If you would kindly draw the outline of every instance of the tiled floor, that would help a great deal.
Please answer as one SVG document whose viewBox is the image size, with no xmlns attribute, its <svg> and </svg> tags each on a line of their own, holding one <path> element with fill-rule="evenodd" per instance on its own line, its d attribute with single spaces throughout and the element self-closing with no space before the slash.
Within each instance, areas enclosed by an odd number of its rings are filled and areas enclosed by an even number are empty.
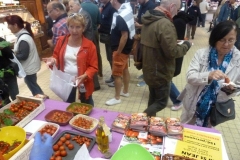
<svg viewBox="0 0 240 160">
<path fill-rule="evenodd" d="M 122 98 L 122 103 L 115 106 L 106 106 L 105 103 L 106 101 L 114 96 L 114 88 L 110 88 L 104 84 L 104 80 L 109 78 L 110 73 L 111 73 L 109 65 L 106 59 L 105 52 L 105 48 L 101 43 L 101 53 L 103 62 L 103 66 L 104 74 L 103 78 L 99 80 L 101 84 L 101 90 L 94 92 L 93 97 L 95 103 L 95 107 L 97 107 L 114 111 L 129 113 L 137 112 L 141 112 L 147 107 L 148 95 L 149 94 L 148 87 L 137 87 L 136 85 L 139 81 L 136 77 L 142 74 L 142 72 L 137 70 L 133 65 L 133 61 L 131 59 L 131 65 L 129 68 L 131 76 L 130 85 L 129 89 L 130 97 L 126 98 Z M 239 123 L 240 117 L 240 102 L 239 98 L 235 98 L 236 110 L 236 119 L 225 123 L 216 127 L 223 135 L 228 155 L 230 160 L 240 160 L 240 127 Z M 180 91 L 183 89 L 186 83 L 186 71 L 191 60 L 196 50 L 204 47 L 208 46 L 208 42 L 209 32 L 207 34 L 208 24 L 206 28 L 197 28 L 195 39 L 191 41 L 195 43 L 184 58 L 184 60 L 181 74 L 172 80 L 176 85 Z M 42 88 L 45 94 L 49 95 L 51 99 L 60 100 L 49 88 L 49 81 L 50 71 L 46 67 L 46 65 L 42 62 L 42 67 L 38 74 L 38 83 Z M 177 111 L 171 111 L 170 108 L 172 104 L 170 100 L 169 101 L 168 106 L 163 110 L 156 115 L 163 117 L 180 117 L 181 110 Z M 25 84 L 22 79 L 19 79 L 20 94 L 25 95 L 32 95 Z"/>
</svg>

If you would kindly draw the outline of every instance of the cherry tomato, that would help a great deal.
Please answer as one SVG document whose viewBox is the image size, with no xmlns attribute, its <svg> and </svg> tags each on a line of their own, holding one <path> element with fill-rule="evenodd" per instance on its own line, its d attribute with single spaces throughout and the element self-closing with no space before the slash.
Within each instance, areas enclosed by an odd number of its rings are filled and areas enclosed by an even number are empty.
<svg viewBox="0 0 240 160">
<path fill-rule="evenodd" d="M 68 146 L 69 151 L 70 150 L 74 149 L 74 145 L 70 143 Z"/>
<path fill-rule="evenodd" d="M 68 139 L 65 143 L 67 147 L 70 143 L 70 142 Z"/>
<path fill-rule="evenodd" d="M 63 149 L 60 153 L 61 156 L 63 157 L 67 156 L 67 152 L 64 150 Z"/>
<path fill-rule="evenodd" d="M 66 143 L 66 138 L 65 137 L 61 137 L 60 140 L 61 141 L 64 143 L 65 141 Z"/>
<path fill-rule="evenodd" d="M 65 150 L 65 147 L 64 146 L 60 146 L 59 149 L 60 151 Z"/>
<path fill-rule="evenodd" d="M 63 144 L 63 142 L 61 141 L 59 141 L 57 142 L 58 146 L 62 146 Z"/>
<path fill-rule="evenodd" d="M 62 157 L 60 156 L 58 156 L 54 159 L 57 160 L 62 160 Z"/>
<path fill-rule="evenodd" d="M 53 156 L 49 159 L 51 160 L 55 160 L 55 157 Z"/>
<path fill-rule="evenodd" d="M 56 151 L 60 148 L 59 147 L 57 144 L 53 146 L 53 150 Z"/>
<path fill-rule="evenodd" d="M 71 135 L 69 134 L 65 134 L 65 138 L 68 140 L 72 139 L 71 138 Z"/>
<path fill-rule="evenodd" d="M 56 151 L 54 155 L 56 156 L 54 157 L 60 156 L 60 151 Z"/>
</svg>

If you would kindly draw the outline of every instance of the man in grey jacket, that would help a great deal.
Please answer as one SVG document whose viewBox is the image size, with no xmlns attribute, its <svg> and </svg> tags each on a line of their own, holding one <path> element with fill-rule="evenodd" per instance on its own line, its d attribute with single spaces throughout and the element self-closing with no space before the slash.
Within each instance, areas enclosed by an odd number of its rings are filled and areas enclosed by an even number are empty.
<svg viewBox="0 0 240 160">
<path fill-rule="evenodd" d="M 84 16 L 85 20 L 86 20 L 86 24 L 85 28 L 84 33 L 83 33 L 85 37 L 92 41 L 93 41 L 94 36 L 93 34 L 92 21 L 90 15 L 84 10 L 83 10 L 79 1 L 80 0 L 69 0 L 69 8 L 71 13 L 79 13 Z"/>
</svg>

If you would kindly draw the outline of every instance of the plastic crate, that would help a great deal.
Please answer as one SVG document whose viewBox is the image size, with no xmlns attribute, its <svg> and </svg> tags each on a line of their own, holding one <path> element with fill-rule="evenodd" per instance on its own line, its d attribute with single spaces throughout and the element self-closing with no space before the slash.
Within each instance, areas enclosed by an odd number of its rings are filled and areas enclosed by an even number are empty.
<svg viewBox="0 0 240 160">
<path fill-rule="evenodd" d="M 38 115 L 45 109 L 45 106 L 43 102 L 43 99 L 32 97 L 17 95 L 16 100 L 15 100 L 7 105 L 0 109 L 0 113 L 1 113 L 6 109 L 10 108 L 11 105 L 20 101 L 24 100 L 28 101 L 32 101 L 40 104 L 39 106 L 28 115 L 15 125 L 16 126 L 23 127 L 32 120 Z"/>
</svg>

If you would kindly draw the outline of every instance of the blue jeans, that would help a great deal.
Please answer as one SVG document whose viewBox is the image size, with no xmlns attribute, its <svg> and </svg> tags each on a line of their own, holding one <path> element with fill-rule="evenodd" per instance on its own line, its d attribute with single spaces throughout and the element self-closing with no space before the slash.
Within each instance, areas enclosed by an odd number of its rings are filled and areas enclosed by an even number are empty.
<svg viewBox="0 0 240 160">
<path fill-rule="evenodd" d="M 177 88 L 173 82 L 171 82 L 170 87 L 170 98 L 173 104 L 176 105 L 180 104 L 182 102 L 179 100 L 177 100 L 177 98 L 179 95 L 180 94 Z"/>
<path fill-rule="evenodd" d="M 202 22 L 199 21 L 199 18 L 198 21 L 198 26 L 199 28 L 201 23 L 202 26 L 203 27 L 205 27 L 206 16 L 206 12 L 205 14 L 201 14 L 201 16 Z"/>
<path fill-rule="evenodd" d="M 37 83 L 37 77 L 36 73 L 31 75 L 26 75 L 26 78 L 25 76 L 24 80 L 27 85 L 29 89 L 32 93 L 33 97 L 34 96 L 38 94 L 44 94 L 42 90 L 38 84 Z"/>
<path fill-rule="evenodd" d="M 81 94 L 80 99 L 81 103 L 84 103 L 89 104 L 93 106 L 94 106 L 94 102 L 92 96 L 93 95 L 89 96 L 89 99 L 87 99 L 85 98 L 85 94 L 83 93 L 79 93 Z M 73 87 L 71 92 L 66 102 L 71 103 L 75 102 L 76 96 L 76 89 L 78 88 L 74 87 Z"/>
</svg>

